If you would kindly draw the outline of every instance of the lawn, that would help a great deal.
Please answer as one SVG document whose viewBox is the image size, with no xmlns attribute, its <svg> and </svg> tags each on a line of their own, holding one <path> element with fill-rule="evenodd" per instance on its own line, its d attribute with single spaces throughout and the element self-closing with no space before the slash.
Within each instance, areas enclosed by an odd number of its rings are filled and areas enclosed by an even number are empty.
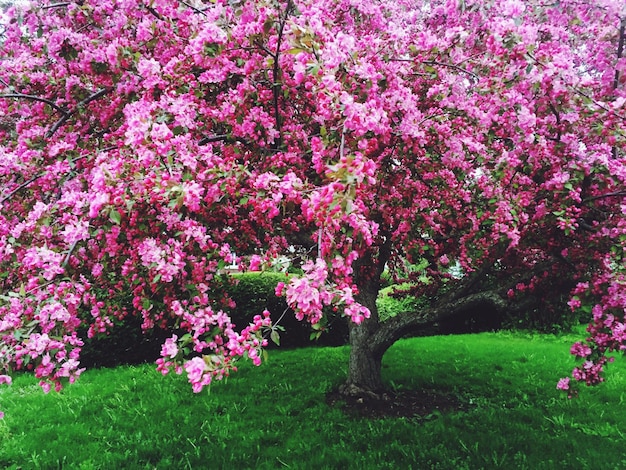
<svg viewBox="0 0 626 470">
<path fill-rule="evenodd" d="M 340 405 L 328 406 L 325 395 L 345 378 L 348 348 L 311 348 L 270 352 L 269 361 L 259 368 L 246 364 L 225 383 L 215 383 L 208 392 L 193 394 L 184 376 L 160 376 L 153 365 L 91 370 L 60 393 L 43 394 L 32 376 L 16 376 L 12 386 L 0 388 L 0 407 L 7 415 L 0 423 L 0 468 L 27 469 L 211 468 L 240 469 L 290 468 L 295 469 L 402 468 L 479 469 L 626 468 L 626 415 L 622 407 L 626 398 L 626 361 L 619 359 L 611 365 L 608 382 L 601 387 L 583 390 L 579 399 L 569 400 L 555 389 L 556 381 L 575 365 L 568 351 L 573 337 L 500 332 L 469 335 L 425 337 L 401 340 L 385 355 L 383 367 L 388 386 L 400 391 L 422 388 L 456 395 L 466 405 L 462 411 L 436 412 L 421 418 L 368 419 L 345 414 Z"/>
</svg>

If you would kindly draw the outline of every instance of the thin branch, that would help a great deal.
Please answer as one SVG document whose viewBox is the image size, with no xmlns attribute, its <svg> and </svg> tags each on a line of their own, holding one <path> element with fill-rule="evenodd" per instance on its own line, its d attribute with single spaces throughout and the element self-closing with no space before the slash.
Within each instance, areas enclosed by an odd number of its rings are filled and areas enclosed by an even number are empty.
<svg viewBox="0 0 626 470">
<path fill-rule="evenodd" d="M 64 270 L 69 262 L 71 255 L 76 247 L 79 241 L 80 240 L 75 240 L 69 249 L 65 258 L 61 266 Z"/>
<path fill-rule="evenodd" d="M 626 33 L 626 17 L 621 22 L 619 33 L 619 40 L 617 52 L 617 59 L 618 61 L 622 58 L 624 50 Z M 613 88 L 617 89 L 619 84 L 620 74 L 619 70 L 616 67 Z"/>
<path fill-rule="evenodd" d="M 583 200 L 582 202 L 585 203 L 590 202 L 601 199 L 612 197 L 622 196 L 626 196 L 626 191 L 615 191 L 617 192 L 612 192 L 595 196 L 590 197 Z"/>
<path fill-rule="evenodd" d="M 225 141 L 229 139 L 229 136 L 226 134 L 221 134 L 219 135 L 207 136 L 202 138 L 198 143 L 199 146 L 203 146 L 214 142 Z"/>
<path fill-rule="evenodd" d="M 561 140 L 561 118 L 559 113 L 552 102 L 550 100 L 549 105 L 549 107 L 556 119 L 557 131 L 557 135 L 556 142 L 560 142 Z"/>
<path fill-rule="evenodd" d="M 279 59 L 284 33 L 284 28 L 288 17 L 292 8 L 292 0 L 288 0 L 284 12 L 283 16 L 280 20 L 276 47 L 276 51 L 274 55 L 273 74 L 273 83 L 272 87 L 273 97 L 273 103 L 276 126 L 278 133 L 278 141 L 277 148 L 282 147 L 282 125 L 279 106 L 279 97 L 282 83 L 278 79 L 280 70 L 279 63 Z"/>
<path fill-rule="evenodd" d="M 1 199 L 0 200 L 0 204 L 4 203 L 4 202 L 12 197 L 12 196 L 38 179 L 44 176 L 47 173 L 41 173 L 23 183 L 12 191 L 10 192 Z"/>
<path fill-rule="evenodd" d="M 207 15 L 205 12 L 205 11 L 199 9 L 190 4 L 185 1 L 181 0 L 182 5 L 183 4 L 197 13 L 207 16 Z"/>
<path fill-rule="evenodd" d="M 163 21 L 164 20 L 163 16 L 159 14 L 157 10 L 150 6 L 144 5 L 144 8 L 151 14 L 159 20 Z"/>
<path fill-rule="evenodd" d="M 103 88 L 94 93 L 85 99 L 78 103 L 77 107 L 81 107 L 103 96 L 111 90 L 110 88 Z"/>
<path fill-rule="evenodd" d="M 70 2 L 60 2 L 58 3 L 47 5 L 42 6 L 41 9 L 44 10 L 56 8 L 69 6 L 70 4 Z"/>
<path fill-rule="evenodd" d="M 12 197 L 12 196 L 38 179 L 46 175 L 48 172 L 43 172 L 39 174 L 26 181 L 13 190 L 11 191 L 0 199 L 0 204 L 4 203 L 4 202 Z M 70 161 L 70 164 L 73 164 L 78 161 L 86 157 L 85 155 L 76 158 Z M 113 148 L 112 146 L 111 148 L 102 150 L 103 151 L 109 150 Z"/>
<path fill-rule="evenodd" d="M 434 65 L 446 67 L 456 70 L 471 76 L 478 81 L 479 77 L 476 73 L 475 73 L 457 65 L 453 64 L 449 64 L 441 62 L 435 61 L 425 61 L 424 64 L 429 65 Z"/>
<path fill-rule="evenodd" d="M 45 98 L 42 98 L 38 96 L 19 93 L 10 93 L 6 94 L 0 94 L 0 98 L 9 98 L 24 99 L 32 101 L 36 101 L 44 103 L 48 105 L 65 116 L 69 114 L 68 111 L 62 108 L 50 100 Z"/>
</svg>

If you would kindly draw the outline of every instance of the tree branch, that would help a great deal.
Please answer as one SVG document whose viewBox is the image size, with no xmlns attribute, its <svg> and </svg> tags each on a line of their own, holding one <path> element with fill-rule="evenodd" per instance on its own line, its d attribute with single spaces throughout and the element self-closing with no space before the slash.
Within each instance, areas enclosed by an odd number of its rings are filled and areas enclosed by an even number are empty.
<svg viewBox="0 0 626 470">
<path fill-rule="evenodd" d="M 70 5 L 70 2 L 60 2 L 58 3 L 51 4 L 49 5 L 45 5 L 40 8 L 43 10 L 52 9 L 54 8 L 65 7 Z"/>
<path fill-rule="evenodd" d="M 426 325 L 453 316 L 469 309 L 487 305 L 492 306 L 499 310 L 511 309 L 509 303 L 503 298 L 498 290 L 492 290 L 471 294 L 461 298 L 422 310 L 403 313 L 380 323 L 379 329 L 372 335 L 371 342 L 376 352 L 382 355 L 385 351 L 408 331 L 419 326 Z"/>
<path fill-rule="evenodd" d="M 623 191 L 617 191 L 599 195 L 594 196 L 583 199 L 583 203 L 591 202 L 597 200 L 605 198 L 621 196 L 626 196 L 626 190 L 621 190 Z"/>
<path fill-rule="evenodd" d="M 200 9 L 195 7 L 189 3 L 185 1 L 181 0 L 181 3 L 197 13 L 204 15 L 202 16 L 206 16 L 208 15 L 204 11 Z"/>
<path fill-rule="evenodd" d="M 617 60 L 621 59 L 623 55 L 625 43 L 626 31 L 626 17 L 621 22 L 619 33 L 619 39 L 617 53 Z M 619 70 L 616 67 L 613 88 L 617 89 L 619 84 L 620 74 Z"/>
<path fill-rule="evenodd" d="M 32 101 L 36 101 L 44 103 L 48 105 L 60 113 L 64 115 L 69 115 L 68 111 L 52 102 L 51 100 L 37 96 L 19 93 L 9 93 L 7 94 L 0 94 L 0 98 L 9 98 L 24 99 Z"/>
<path fill-rule="evenodd" d="M 51 128 L 46 134 L 46 138 L 50 138 L 76 111 L 78 109 L 85 106 L 91 102 L 99 98 L 107 93 L 112 89 L 109 88 L 104 88 L 99 90 L 83 100 L 79 102 L 74 110 L 70 112 L 66 112 Z"/>
<path fill-rule="evenodd" d="M 282 145 L 282 120 L 280 115 L 279 102 L 279 97 L 282 83 L 279 80 L 280 69 L 279 60 L 284 32 L 285 25 L 292 8 L 292 0 L 288 0 L 282 17 L 280 20 L 276 47 L 276 51 L 274 55 L 272 93 L 273 91 L 273 103 L 276 126 L 278 133 L 278 142 L 275 148 L 280 148 Z"/>
</svg>

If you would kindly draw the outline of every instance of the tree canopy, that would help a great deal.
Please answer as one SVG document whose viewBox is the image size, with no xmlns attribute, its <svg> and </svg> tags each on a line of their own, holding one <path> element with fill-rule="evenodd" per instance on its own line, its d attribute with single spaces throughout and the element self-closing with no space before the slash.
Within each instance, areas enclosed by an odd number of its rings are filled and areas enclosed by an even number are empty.
<svg viewBox="0 0 626 470">
<path fill-rule="evenodd" d="M 259 364 L 265 333 L 274 331 L 267 313 L 259 312 L 250 326 L 236 330 L 226 312 L 232 300 L 224 296 L 222 267 L 235 262 L 245 269 L 262 270 L 297 246 L 304 273 L 277 287 L 300 318 L 323 327 L 328 306 L 351 320 L 352 363 L 346 388 L 374 390 L 380 387 L 380 357 L 408 329 L 472 306 L 489 305 L 514 311 L 543 305 L 556 294 L 568 294 L 570 308 L 590 314 L 590 339 L 571 348 L 583 361 L 572 376 L 589 384 L 599 383 L 608 351 L 624 349 L 626 296 L 623 258 L 626 241 L 625 139 L 626 109 L 625 9 L 623 0 L 574 1 L 368 0 L 162 0 L 158 1 L 92 0 L 61 2 L 38 0 L 3 16 L 0 91 L 0 374 L 7 383 L 11 369 L 32 369 L 46 389 L 80 373 L 81 326 L 91 335 L 103 333 L 128 314 L 143 317 L 144 328 L 167 327 L 176 332 L 164 345 L 159 370 L 186 371 L 195 391 L 228 373 L 242 355 Z M 374 302 L 385 269 L 396 280 L 410 280 L 413 294 L 430 296 L 430 307 L 381 322 Z M 558 384 L 568 390 L 568 378 Z"/>
</svg>

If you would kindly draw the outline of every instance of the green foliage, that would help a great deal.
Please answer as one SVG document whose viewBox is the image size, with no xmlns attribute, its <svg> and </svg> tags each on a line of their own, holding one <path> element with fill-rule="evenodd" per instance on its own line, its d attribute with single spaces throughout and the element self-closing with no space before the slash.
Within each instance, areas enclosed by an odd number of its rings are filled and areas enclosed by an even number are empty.
<svg viewBox="0 0 626 470">
<path fill-rule="evenodd" d="M 414 311 L 428 306 L 428 301 L 424 298 L 417 298 L 413 296 L 398 296 L 393 294 L 400 289 L 407 288 L 408 284 L 404 285 L 392 285 L 381 289 L 377 301 L 377 305 L 381 322 L 402 313 Z"/>
<path fill-rule="evenodd" d="M 547 302 L 539 308 L 529 310 L 521 314 L 517 313 L 514 315 L 505 315 L 503 322 L 503 328 L 515 330 L 526 330 L 541 333 L 566 333 L 582 323 L 587 323 L 591 317 L 589 313 L 581 311 L 573 314 L 564 300 L 562 303 L 555 305 Z"/>
<path fill-rule="evenodd" d="M 408 468 L 456 469 L 501 468 L 530 469 L 577 468 L 626 468 L 623 447 L 626 419 L 621 406 L 626 398 L 622 359 L 610 367 L 606 386 L 584 390 L 579 398 L 570 401 L 555 389 L 556 380 L 573 366 L 568 347 L 577 338 L 503 332 L 405 339 L 393 345 L 383 360 L 384 378 L 398 390 L 425 388 L 457 395 L 467 406 L 466 411 L 434 413 L 426 419 L 389 418 L 372 420 L 345 416 L 339 406 L 329 407 L 324 395 L 345 379 L 348 347 L 270 351 L 268 363 L 258 369 L 247 363 L 224 384 L 214 384 L 208 393 L 192 394 L 185 376 L 162 376 L 149 365 L 85 371 L 79 382 L 60 393 L 44 394 L 31 375 L 17 375 L 12 386 L 0 388 L 0 400 L 6 415 L 0 422 L 0 468 L 12 469 L 57 468 L 98 469 L 121 468 L 153 469 L 218 468 L 265 469 L 278 468 L 319 469 Z"/>
<path fill-rule="evenodd" d="M 87 338 L 85 330 L 81 331 L 81 336 L 85 344 L 82 349 L 81 356 L 81 366 L 88 367 L 112 367 L 123 364 L 139 364 L 147 362 L 153 362 L 159 357 L 161 346 L 167 337 L 171 336 L 171 332 L 157 328 L 144 332 L 141 327 L 142 319 L 133 316 L 129 316 L 120 321 L 108 334 L 100 334 L 92 338 Z"/>
</svg>

